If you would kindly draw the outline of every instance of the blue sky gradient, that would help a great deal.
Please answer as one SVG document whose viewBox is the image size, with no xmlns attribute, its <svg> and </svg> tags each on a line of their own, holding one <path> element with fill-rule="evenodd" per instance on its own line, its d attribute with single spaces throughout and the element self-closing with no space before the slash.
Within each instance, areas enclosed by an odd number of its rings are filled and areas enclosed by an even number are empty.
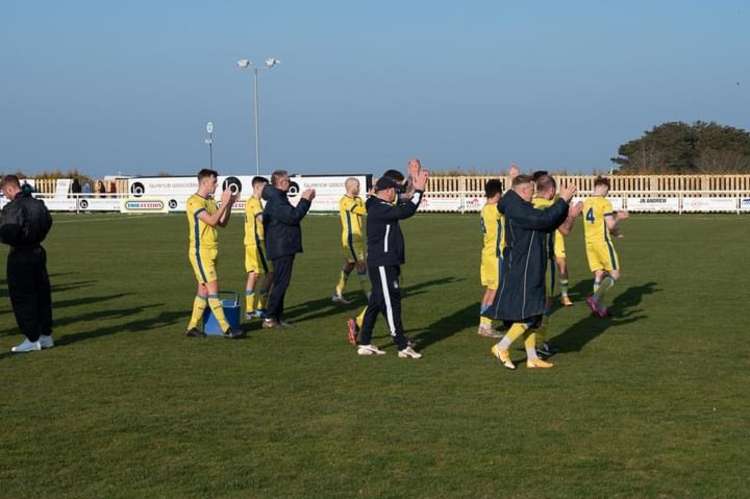
<svg viewBox="0 0 750 499">
<path fill-rule="evenodd" d="M 251 72 L 241 72 L 234 63 L 243 56 L 256 61 L 275 55 L 283 64 L 260 77 L 262 171 L 283 168 L 299 173 L 374 172 L 402 165 L 415 155 L 432 169 L 472 168 L 495 172 L 516 161 L 525 169 L 565 169 L 571 172 L 609 169 L 618 145 L 663 122 L 709 120 L 750 129 L 750 38 L 747 34 L 750 6 L 742 1 L 520 2 L 310 2 L 192 1 L 66 2 L 5 0 L 0 25 L 0 171 L 79 168 L 91 174 L 191 174 L 209 163 L 204 128 L 209 119 L 215 122 L 215 166 L 223 173 L 249 174 L 255 171 Z"/>
</svg>

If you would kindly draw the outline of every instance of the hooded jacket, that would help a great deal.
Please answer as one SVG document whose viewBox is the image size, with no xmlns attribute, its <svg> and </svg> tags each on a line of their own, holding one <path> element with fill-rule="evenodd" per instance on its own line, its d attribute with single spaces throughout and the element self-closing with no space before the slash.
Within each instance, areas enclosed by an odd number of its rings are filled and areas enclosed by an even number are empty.
<svg viewBox="0 0 750 499">
<path fill-rule="evenodd" d="M 505 215 L 506 239 L 501 282 L 492 307 L 488 312 L 490 317 L 509 322 L 524 322 L 528 319 L 536 319 L 544 313 L 546 297 L 545 286 L 545 276 L 548 257 L 547 236 L 561 225 L 567 217 L 568 203 L 560 198 L 548 209 L 540 210 L 533 207 L 532 203 L 524 201 L 518 194 L 511 190 L 504 194 L 497 208 Z"/>
<path fill-rule="evenodd" d="M 310 201 L 302 197 L 296 207 L 292 206 L 287 197 L 287 193 L 267 183 L 262 192 L 262 197 L 266 202 L 263 212 L 263 221 L 265 236 L 265 244 L 268 258 L 272 260 L 282 257 L 292 255 L 303 252 L 301 230 L 300 223 L 310 208 Z"/>
<path fill-rule="evenodd" d="M 52 218 L 45 204 L 31 195 L 30 189 L 23 189 L 9 203 L 4 206 L 0 215 L 0 239 L 5 243 L 16 249 L 35 248 L 39 246 L 45 238 L 52 226 Z"/>
</svg>

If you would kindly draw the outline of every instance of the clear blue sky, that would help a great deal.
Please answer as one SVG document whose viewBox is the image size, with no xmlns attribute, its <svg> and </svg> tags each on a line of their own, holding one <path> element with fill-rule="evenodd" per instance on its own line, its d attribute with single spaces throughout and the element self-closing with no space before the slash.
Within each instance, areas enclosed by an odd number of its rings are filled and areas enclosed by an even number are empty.
<svg viewBox="0 0 750 499">
<path fill-rule="evenodd" d="M 215 121 L 215 165 L 222 173 L 254 173 L 251 73 L 238 70 L 234 62 L 243 56 L 257 61 L 275 55 L 283 64 L 261 77 L 261 140 L 263 169 L 284 168 L 301 173 L 372 172 L 403 165 L 413 155 L 435 170 L 459 167 L 497 170 L 516 160 L 524 169 L 546 168 L 579 171 L 608 168 L 619 144 L 666 120 L 710 120 L 750 129 L 750 6 L 744 1 L 516 2 L 492 1 L 457 2 L 417 1 L 340 2 L 234 1 L 68 1 L 3 0 L 0 18 L 0 171 L 77 167 L 91 174 L 154 174 L 161 171 L 187 175 L 208 164 L 208 151 L 203 142 L 205 122 Z"/>
</svg>

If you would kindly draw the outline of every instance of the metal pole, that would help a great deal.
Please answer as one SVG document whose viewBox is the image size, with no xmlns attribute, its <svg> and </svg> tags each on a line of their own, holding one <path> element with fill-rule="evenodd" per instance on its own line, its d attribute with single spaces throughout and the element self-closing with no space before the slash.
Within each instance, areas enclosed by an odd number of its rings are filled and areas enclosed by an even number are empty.
<svg viewBox="0 0 750 499">
<path fill-rule="evenodd" d="M 254 72 L 254 110 L 255 132 L 255 141 L 256 169 L 256 175 L 260 175 L 260 159 L 259 136 L 259 116 L 258 93 L 258 74 L 259 72 L 257 67 L 253 68 Z"/>
<path fill-rule="evenodd" d="M 212 147 L 213 143 L 212 134 L 210 134 L 209 150 L 210 162 L 210 169 L 213 170 L 213 160 Z"/>
</svg>

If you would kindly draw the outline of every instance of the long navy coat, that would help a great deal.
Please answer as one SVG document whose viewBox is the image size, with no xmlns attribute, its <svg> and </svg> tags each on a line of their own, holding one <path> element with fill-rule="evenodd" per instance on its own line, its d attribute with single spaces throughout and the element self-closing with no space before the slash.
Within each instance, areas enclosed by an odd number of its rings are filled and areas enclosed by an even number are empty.
<svg viewBox="0 0 750 499">
<path fill-rule="evenodd" d="M 568 212 L 568 203 L 560 198 L 546 210 L 539 210 L 511 190 L 504 195 L 497 208 L 505 217 L 505 234 L 506 246 L 503 254 L 502 279 L 492 307 L 487 313 L 492 318 L 509 322 L 524 322 L 540 317 L 545 311 L 545 276 L 548 257 L 545 241 L 548 234 L 558 228 L 564 221 Z"/>
</svg>

